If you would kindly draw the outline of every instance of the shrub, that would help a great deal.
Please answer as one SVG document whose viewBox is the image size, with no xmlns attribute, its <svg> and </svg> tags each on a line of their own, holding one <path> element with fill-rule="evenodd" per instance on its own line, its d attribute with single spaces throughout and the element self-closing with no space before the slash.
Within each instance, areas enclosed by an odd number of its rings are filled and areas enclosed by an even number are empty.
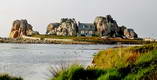
<svg viewBox="0 0 157 80">
<path fill-rule="evenodd" d="M 85 68 L 79 65 L 74 65 L 64 70 L 60 71 L 56 74 L 59 74 L 52 79 L 50 80 L 157 80 L 156 73 L 157 75 L 157 45 L 153 44 L 148 44 L 150 45 L 138 46 L 136 47 L 114 48 L 102 51 L 101 51 L 95 56 L 94 57 L 93 64 L 95 65 L 90 66 L 87 68 Z"/>
<path fill-rule="evenodd" d="M 52 80 L 96 80 L 97 78 L 105 73 L 106 73 L 106 71 L 98 69 L 86 69 L 79 65 L 73 65 L 67 69 L 62 71 L 58 73 L 59 75 L 51 79 Z"/>
<path fill-rule="evenodd" d="M 107 73 L 99 77 L 97 80 L 121 80 L 121 74 L 115 69 L 111 69 L 113 70 L 108 70 Z"/>
<path fill-rule="evenodd" d="M 18 77 L 14 77 L 10 76 L 7 74 L 1 74 L 0 76 L 0 80 L 24 80 L 22 78 Z"/>
</svg>

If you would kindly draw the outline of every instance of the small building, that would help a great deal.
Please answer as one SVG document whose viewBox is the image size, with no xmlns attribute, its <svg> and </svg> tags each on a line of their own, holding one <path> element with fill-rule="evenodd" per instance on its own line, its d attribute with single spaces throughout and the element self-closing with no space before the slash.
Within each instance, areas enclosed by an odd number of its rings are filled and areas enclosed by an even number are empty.
<svg viewBox="0 0 157 80">
<path fill-rule="evenodd" d="M 90 23 L 79 23 L 78 21 L 78 31 L 77 36 L 94 36 L 96 31 L 96 26 L 95 28 L 94 24 Z"/>
</svg>

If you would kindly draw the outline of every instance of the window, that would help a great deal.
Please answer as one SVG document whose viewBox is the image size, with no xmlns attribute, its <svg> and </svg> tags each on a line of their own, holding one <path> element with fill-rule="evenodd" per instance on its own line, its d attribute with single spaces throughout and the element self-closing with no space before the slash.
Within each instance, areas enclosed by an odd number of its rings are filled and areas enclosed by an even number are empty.
<svg viewBox="0 0 157 80">
<path fill-rule="evenodd" d="M 86 32 L 82 30 L 81 33 L 82 34 L 84 34 Z"/>
<path fill-rule="evenodd" d="M 89 34 L 93 34 L 93 31 L 89 31 Z"/>
<path fill-rule="evenodd" d="M 84 24 L 82 28 L 84 29 L 85 28 Z"/>
</svg>

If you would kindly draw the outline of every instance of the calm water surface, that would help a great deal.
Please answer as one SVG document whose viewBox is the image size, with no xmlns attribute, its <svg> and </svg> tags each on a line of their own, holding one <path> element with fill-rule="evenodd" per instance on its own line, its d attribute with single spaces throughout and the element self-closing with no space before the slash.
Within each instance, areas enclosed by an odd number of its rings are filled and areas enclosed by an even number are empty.
<svg viewBox="0 0 157 80">
<path fill-rule="evenodd" d="M 70 64 L 79 63 L 83 65 L 87 65 L 91 63 L 93 55 L 100 50 L 115 46 L 116 45 L 74 45 L 56 44 L 8 44 L 0 43 L 0 73 L 8 73 L 14 76 L 20 76 L 24 78 L 24 80 L 47 80 L 47 78 L 50 78 L 46 75 L 50 75 L 49 70 L 50 66 L 57 66 L 63 64 Z"/>
</svg>

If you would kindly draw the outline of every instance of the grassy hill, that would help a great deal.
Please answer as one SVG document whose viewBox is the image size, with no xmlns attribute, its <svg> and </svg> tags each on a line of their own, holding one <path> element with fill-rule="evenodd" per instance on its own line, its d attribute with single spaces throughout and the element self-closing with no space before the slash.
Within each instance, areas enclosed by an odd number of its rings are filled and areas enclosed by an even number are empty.
<svg viewBox="0 0 157 80">
<path fill-rule="evenodd" d="M 112 48 L 105 50 L 99 52 L 94 58 L 92 64 L 93 62 L 93 65 L 86 68 L 85 68 L 80 65 L 74 65 L 66 69 L 61 70 L 57 72 L 56 73 L 52 79 L 49 80 L 157 80 L 157 44 L 147 44 L 149 45 L 140 46 L 128 47 Z"/>
<path fill-rule="evenodd" d="M 22 78 L 18 77 L 14 77 L 7 74 L 0 74 L 0 80 L 24 80 Z"/>
</svg>

